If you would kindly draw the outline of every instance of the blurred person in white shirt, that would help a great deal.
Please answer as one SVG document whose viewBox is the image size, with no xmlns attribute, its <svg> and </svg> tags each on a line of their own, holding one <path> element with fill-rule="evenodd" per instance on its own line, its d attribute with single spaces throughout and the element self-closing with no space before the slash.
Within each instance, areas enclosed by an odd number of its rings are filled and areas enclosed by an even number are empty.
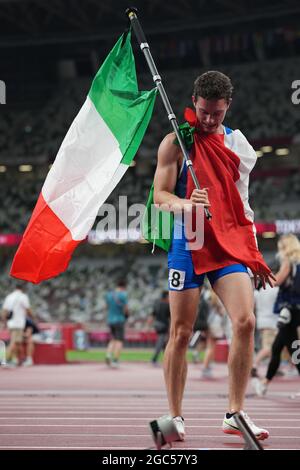
<svg viewBox="0 0 300 470">
<path fill-rule="evenodd" d="M 18 283 L 14 291 L 6 296 L 2 307 L 3 311 L 3 316 L 6 321 L 10 334 L 10 342 L 7 351 L 7 361 L 8 365 L 19 365 L 21 359 L 23 338 L 23 334 L 26 323 L 26 315 L 32 315 L 28 295 L 23 291 L 24 289 L 23 283 Z"/>
</svg>

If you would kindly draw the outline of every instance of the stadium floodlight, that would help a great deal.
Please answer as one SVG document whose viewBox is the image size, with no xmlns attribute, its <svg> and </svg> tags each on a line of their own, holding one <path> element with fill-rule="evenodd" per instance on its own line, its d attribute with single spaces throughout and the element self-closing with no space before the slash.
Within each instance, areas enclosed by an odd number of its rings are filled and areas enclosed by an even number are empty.
<svg viewBox="0 0 300 470">
<path fill-rule="evenodd" d="M 275 150 L 275 154 L 278 156 L 285 156 L 289 155 L 289 149 L 287 148 L 279 148 Z"/>
<path fill-rule="evenodd" d="M 19 171 L 22 172 L 31 172 L 32 170 L 32 165 L 24 164 L 19 166 Z"/>
</svg>

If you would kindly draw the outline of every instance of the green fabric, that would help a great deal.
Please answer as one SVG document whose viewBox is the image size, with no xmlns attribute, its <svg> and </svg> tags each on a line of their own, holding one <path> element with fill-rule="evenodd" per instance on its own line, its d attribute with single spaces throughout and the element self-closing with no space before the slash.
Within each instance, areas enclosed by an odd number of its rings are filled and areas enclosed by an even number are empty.
<svg viewBox="0 0 300 470">
<path fill-rule="evenodd" d="M 151 117 L 157 93 L 156 87 L 149 91 L 139 91 L 137 82 L 135 62 L 131 45 L 131 31 L 121 36 L 99 70 L 94 79 L 89 94 L 89 96 L 98 112 L 101 116 L 119 143 L 121 152 L 123 156 L 121 163 L 129 165 L 133 159 L 141 142 Z"/>
<path fill-rule="evenodd" d="M 160 210 L 155 208 L 154 201 L 154 184 L 152 184 L 146 205 L 146 209 L 144 214 L 142 226 L 142 234 L 145 239 L 168 252 L 171 244 L 171 237 L 173 226 L 173 222 L 174 217 L 172 213 Z M 163 232 L 166 225 L 170 228 L 169 233 L 165 234 Z"/>
<path fill-rule="evenodd" d="M 157 209 L 154 205 L 154 184 L 152 183 L 147 202 L 142 225 L 142 234 L 145 239 L 166 251 L 169 251 L 171 245 L 173 229 L 174 219 L 173 213 Z M 194 142 L 194 136 L 195 128 L 191 126 L 186 122 L 179 126 L 180 133 L 187 149 L 190 150 Z M 179 145 L 177 138 L 176 138 L 173 144 Z M 167 230 L 169 226 L 170 230 Z"/>
<path fill-rule="evenodd" d="M 179 126 L 179 131 L 187 149 L 188 150 L 190 150 L 194 142 L 194 137 L 195 127 L 191 127 L 189 123 L 185 122 Z M 176 145 L 180 145 L 179 144 L 177 137 L 176 138 L 174 142 Z"/>
</svg>

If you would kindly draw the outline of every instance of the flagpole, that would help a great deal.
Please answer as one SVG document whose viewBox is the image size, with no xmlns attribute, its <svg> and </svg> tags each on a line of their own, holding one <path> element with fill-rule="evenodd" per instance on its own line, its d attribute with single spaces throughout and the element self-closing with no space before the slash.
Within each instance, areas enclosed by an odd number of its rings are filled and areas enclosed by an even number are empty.
<svg viewBox="0 0 300 470">
<path fill-rule="evenodd" d="M 196 189 L 201 189 L 200 185 L 194 170 L 193 165 L 180 132 L 178 123 L 163 85 L 151 53 L 150 48 L 137 16 L 137 9 L 133 7 L 126 8 L 126 14 L 130 21 L 140 47 L 144 54 L 155 84 L 159 92 L 168 115 L 168 118 L 174 130 L 185 160 L 188 169 L 192 177 Z M 212 216 L 208 208 L 204 208 L 206 219 L 211 220 Z"/>
</svg>

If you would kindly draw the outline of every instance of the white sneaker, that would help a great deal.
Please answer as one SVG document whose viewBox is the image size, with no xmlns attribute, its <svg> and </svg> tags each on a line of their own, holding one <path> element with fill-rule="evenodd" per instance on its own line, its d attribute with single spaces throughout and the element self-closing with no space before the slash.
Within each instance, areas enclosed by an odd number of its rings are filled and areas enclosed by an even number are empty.
<svg viewBox="0 0 300 470">
<path fill-rule="evenodd" d="M 22 364 L 22 366 L 27 367 L 29 367 L 33 365 L 33 361 L 31 357 L 27 357 L 25 361 Z"/>
<path fill-rule="evenodd" d="M 109 366 L 110 366 L 112 361 L 111 356 L 107 355 L 106 354 L 105 361 L 106 365 Z"/>
<path fill-rule="evenodd" d="M 262 397 L 266 395 L 267 391 L 267 385 L 262 382 L 259 378 L 254 378 L 252 379 L 251 380 L 251 385 L 254 389 L 257 396 Z"/>
<path fill-rule="evenodd" d="M 115 360 L 112 360 L 110 365 L 112 369 L 113 368 L 118 369 L 120 366 L 119 362 Z"/>
<path fill-rule="evenodd" d="M 184 441 L 185 437 L 185 429 L 184 420 L 181 416 L 177 416 L 173 418 L 173 422 L 175 425 L 179 438 L 179 439 L 177 440 Z"/>
<path fill-rule="evenodd" d="M 202 370 L 202 378 L 207 379 L 211 379 L 213 375 L 212 376 L 212 371 L 211 367 L 207 367 Z"/>
<path fill-rule="evenodd" d="M 268 438 L 269 437 L 269 433 L 266 429 L 256 426 L 246 413 L 244 411 L 240 411 L 240 413 L 243 417 L 253 433 L 256 437 L 259 440 L 263 440 Z M 235 420 L 234 416 L 227 418 L 225 413 L 222 428 L 224 433 L 228 434 L 241 435 L 243 435 L 242 434 Z"/>
<path fill-rule="evenodd" d="M 4 363 L 2 363 L 2 367 L 10 369 L 8 368 L 15 368 L 19 365 L 14 361 L 8 361 Z"/>
</svg>

